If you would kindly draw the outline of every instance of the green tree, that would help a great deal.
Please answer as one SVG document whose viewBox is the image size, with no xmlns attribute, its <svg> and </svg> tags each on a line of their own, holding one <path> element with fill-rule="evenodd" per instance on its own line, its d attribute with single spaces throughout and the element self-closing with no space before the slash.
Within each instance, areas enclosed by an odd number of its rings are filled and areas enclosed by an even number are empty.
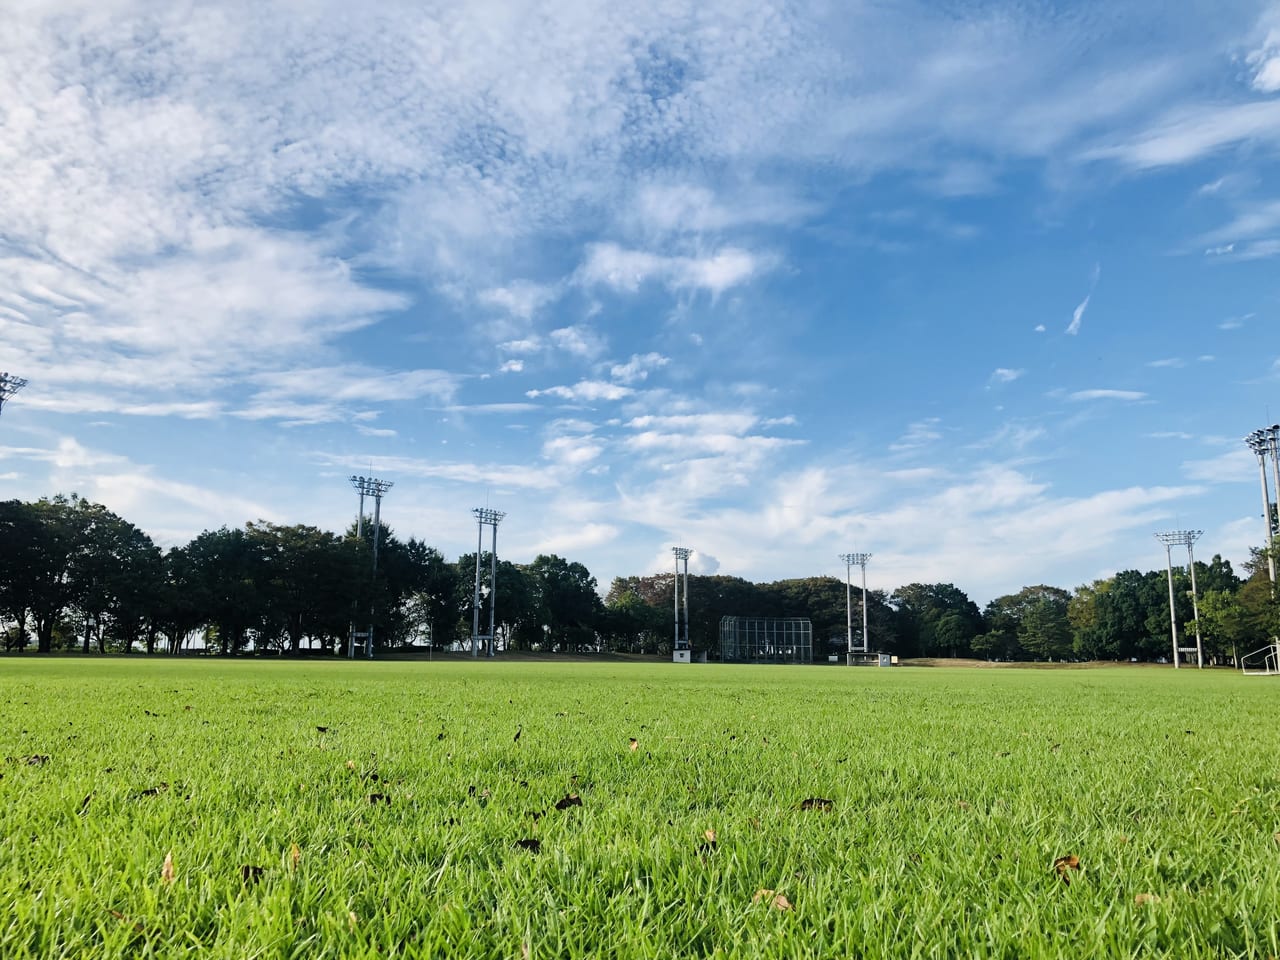
<svg viewBox="0 0 1280 960">
<path fill-rule="evenodd" d="M 901 654 L 908 656 L 965 656 L 970 653 L 972 640 L 984 632 L 981 612 L 963 591 L 949 583 L 928 584 L 912 583 L 897 589 L 889 600 L 897 610 Z"/>
<path fill-rule="evenodd" d="M 252 546 L 256 564 L 260 565 L 256 580 L 260 603 L 260 621 L 255 625 L 260 645 L 282 644 L 289 653 L 298 653 L 304 640 L 319 641 L 323 649 L 330 649 L 346 633 L 359 575 L 356 562 L 364 553 L 354 551 L 336 535 L 308 525 L 281 525 L 260 521 L 246 525 L 245 534 Z"/>
<path fill-rule="evenodd" d="M 266 574 L 260 543 L 243 530 L 224 527 L 218 530 L 202 532 L 184 548 L 188 585 L 203 622 L 212 628 L 222 655 L 239 653 L 250 642 L 252 629 L 263 622 L 266 604 L 264 593 L 258 586 Z"/>
<path fill-rule="evenodd" d="M 582 564 L 568 561 L 556 555 L 538 555 L 526 570 L 535 595 L 539 617 L 543 625 L 550 626 L 550 640 L 563 651 L 575 652 L 595 645 L 597 625 L 602 606 L 595 579 Z"/>
</svg>

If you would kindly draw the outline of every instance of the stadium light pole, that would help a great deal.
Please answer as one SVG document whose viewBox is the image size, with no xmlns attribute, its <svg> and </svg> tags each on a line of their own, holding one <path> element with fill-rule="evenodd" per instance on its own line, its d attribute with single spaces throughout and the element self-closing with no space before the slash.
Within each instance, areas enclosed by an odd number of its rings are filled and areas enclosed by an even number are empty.
<svg viewBox="0 0 1280 960">
<path fill-rule="evenodd" d="M 1187 546 L 1189 557 L 1193 557 L 1191 546 L 1203 533 L 1199 530 L 1180 530 L 1154 534 L 1156 538 L 1166 546 L 1167 568 L 1173 651 L 1173 663 L 1176 670 L 1180 666 L 1178 658 L 1179 653 L 1174 589 L 1171 556 L 1171 549 L 1174 544 L 1183 544 Z M 1203 666 L 1202 646 L 1197 624 L 1197 662 L 1199 667 Z M 1193 608 L 1199 610 L 1195 600 L 1194 571 L 1192 569 L 1193 585 Z"/>
<path fill-rule="evenodd" d="M 373 625 L 376 603 L 376 576 L 378 564 L 380 536 L 380 503 L 383 496 L 394 484 L 390 481 L 381 480 L 372 477 L 352 476 L 349 481 L 359 494 L 359 511 L 357 529 L 357 539 L 363 539 L 363 522 L 365 496 L 373 496 L 375 505 L 373 523 L 372 576 L 373 590 L 370 601 L 370 622 L 365 637 L 365 659 L 373 659 Z M 349 656 L 355 658 L 355 634 L 353 626 Z"/>
<path fill-rule="evenodd" d="M 688 577 L 688 558 L 694 550 L 676 545 L 672 550 L 675 560 L 675 598 L 674 605 L 675 633 L 673 651 L 689 650 Z M 681 606 L 680 597 L 681 593 L 680 580 L 682 561 L 684 565 L 684 601 L 683 605 L 684 621 L 683 638 L 681 630 Z"/>
<path fill-rule="evenodd" d="M 1267 515 L 1268 524 L 1271 535 L 1271 544 L 1274 548 L 1276 536 L 1280 534 L 1280 424 L 1273 424 L 1265 430 L 1267 440 L 1268 450 L 1271 456 L 1275 499 L 1272 512 Z M 1274 556 L 1271 563 L 1274 565 Z"/>
<path fill-rule="evenodd" d="M 3 404 L 21 390 L 29 382 L 25 379 L 6 372 L 0 372 L 0 412 L 3 408 Z"/>
<path fill-rule="evenodd" d="M 485 507 L 471 510 L 478 522 L 478 536 L 476 558 L 475 583 L 473 598 L 473 616 L 472 657 L 478 657 L 479 640 L 487 639 L 487 656 L 493 657 L 494 653 L 495 614 L 496 608 L 496 537 L 498 525 L 505 516 L 505 512 Z M 480 623 L 481 591 L 481 563 L 483 532 L 485 526 L 492 527 L 490 583 L 486 597 L 489 607 L 488 636 L 484 638 L 479 635 Z"/>
<path fill-rule="evenodd" d="M 1243 439 L 1258 458 L 1263 507 L 1263 514 L 1266 527 L 1266 539 L 1268 570 L 1273 594 L 1276 588 L 1276 571 L 1274 553 L 1274 531 L 1272 521 L 1271 499 L 1268 484 L 1266 468 L 1266 457 L 1272 446 L 1269 431 L 1259 429 L 1252 432 Z"/>
<path fill-rule="evenodd" d="M 869 650 L 866 576 L 866 566 L 872 555 L 868 553 L 849 553 L 840 555 L 840 559 L 846 563 L 846 590 L 848 633 L 848 654 L 850 658 L 854 651 L 852 636 L 851 595 L 851 569 L 855 564 L 861 568 L 862 610 L 862 635 L 861 652 L 865 653 Z"/>
</svg>

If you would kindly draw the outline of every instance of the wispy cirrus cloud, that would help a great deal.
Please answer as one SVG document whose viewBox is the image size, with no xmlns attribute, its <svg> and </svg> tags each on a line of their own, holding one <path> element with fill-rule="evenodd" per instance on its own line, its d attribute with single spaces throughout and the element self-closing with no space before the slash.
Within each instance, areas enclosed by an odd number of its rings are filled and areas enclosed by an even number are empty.
<svg viewBox="0 0 1280 960">
<path fill-rule="evenodd" d="M 1024 375 L 1026 371 L 1022 369 L 1002 368 L 995 369 L 988 379 L 989 384 L 1005 384 L 1013 382 L 1019 379 Z"/>
<path fill-rule="evenodd" d="M 1144 400 L 1149 396 L 1145 392 L 1129 390 L 1102 388 L 1104 389 L 1088 389 L 1073 392 L 1067 395 L 1067 399 L 1073 402 L 1083 402 L 1099 400 L 1111 400 L 1132 402 Z"/>
<path fill-rule="evenodd" d="M 580 282 L 589 285 L 604 285 L 619 291 L 634 292 L 649 281 L 659 282 L 675 290 L 702 290 L 716 296 L 733 287 L 744 284 L 773 267 L 774 259 L 734 247 L 727 247 L 708 255 L 694 256 L 656 254 L 648 251 L 626 249 L 614 243 L 600 243 L 589 246 L 586 258 L 578 274 Z"/>
</svg>

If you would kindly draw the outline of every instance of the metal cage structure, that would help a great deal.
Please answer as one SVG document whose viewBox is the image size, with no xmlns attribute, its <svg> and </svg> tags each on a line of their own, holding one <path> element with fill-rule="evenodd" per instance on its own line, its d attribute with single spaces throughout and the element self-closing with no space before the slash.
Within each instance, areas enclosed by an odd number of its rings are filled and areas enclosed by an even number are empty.
<svg viewBox="0 0 1280 960">
<path fill-rule="evenodd" d="M 813 650 L 811 621 L 806 618 L 754 618 L 727 616 L 721 618 L 719 626 L 721 659 L 726 662 L 765 663 L 812 663 Z"/>
</svg>

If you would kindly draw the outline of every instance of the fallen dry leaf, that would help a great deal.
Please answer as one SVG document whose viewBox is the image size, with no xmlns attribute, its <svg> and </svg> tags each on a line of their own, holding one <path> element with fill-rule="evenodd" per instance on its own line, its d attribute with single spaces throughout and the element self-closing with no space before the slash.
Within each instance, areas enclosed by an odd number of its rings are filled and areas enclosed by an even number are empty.
<svg viewBox="0 0 1280 960">
<path fill-rule="evenodd" d="M 769 902 L 769 905 L 780 911 L 789 911 L 793 909 L 792 905 L 784 895 L 776 893 L 773 889 L 761 888 L 756 891 L 752 901 L 754 905 L 764 901 Z"/>
<path fill-rule="evenodd" d="M 131 925 L 135 932 L 140 933 L 144 932 L 144 927 L 139 923 L 119 911 L 113 909 L 109 912 L 114 918 L 120 921 Z"/>
<path fill-rule="evenodd" d="M 638 751 L 639 744 L 637 738 L 630 738 L 629 743 L 629 749 L 633 752 Z"/>
<path fill-rule="evenodd" d="M 359 922 L 357 916 L 354 911 L 349 911 L 348 916 L 348 924 L 350 930 L 354 931 Z"/>
<path fill-rule="evenodd" d="M 1074 855 L 1067 855 L 1055 859 L 1053 864 L 1056 874 L 1062 879 L 1065 884 L 1070 884 L 1070 872 L 1080 870 L 1080 862 L 1078 857 Z"/>
<path fill-rule="evenodd" d="M 1140 906 L 1159 903 L 1161 899 L 1158 895 L 1149 893 L 1140 893 L 1135 896 L 1134 901 L 1135 905 Z"/>
<path fill-rule="evenodd" d="M 581 798 L 577 793 L 570 793 L 556 803 L 555 806 L 557 810 L 564 810 L 570 807 L 583 805 Z"/>
<path fill-rule="evenodd" d="M 297 843 L 292 843 L 290 850 L 290 856 L 291 866 L 296 869 L 300 863 L 302 856 L 300 848 Z"/>
<path fill-rule="evenodd" d="M 174 882 L 175 876 L 175 872 L 171 850 L 166 855 L 162 866 L 161 875 L 161 881 L 166 885 L 170 885 Z"/>
<path fill-rule="evenodd" d="M 828 811 L 833 808 L 833 801 L 829 799 L 816 797 L 811 797 L 802 801 L 800 805 L 800 810 L 817 810 Z"/>
</svg>

